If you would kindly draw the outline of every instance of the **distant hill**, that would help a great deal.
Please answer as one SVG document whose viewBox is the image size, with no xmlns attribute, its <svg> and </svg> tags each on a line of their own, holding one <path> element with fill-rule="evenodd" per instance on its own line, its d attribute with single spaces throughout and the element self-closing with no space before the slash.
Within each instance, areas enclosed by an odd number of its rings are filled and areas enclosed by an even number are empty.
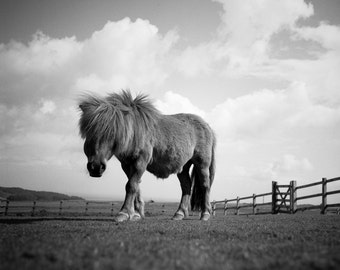
<svg viewBox="0 0 340 270">
<path fill-rule="evenodd" d="M 35 191 L 14 187 L 0 187 L 0 198 L 6 199 L 12 201 L 50 201 L 71 200 L 84 200 L 83 198 L 75 196 L 70 196 L 63 194 L 53 192 L 39 191 Z"/>
</svg>

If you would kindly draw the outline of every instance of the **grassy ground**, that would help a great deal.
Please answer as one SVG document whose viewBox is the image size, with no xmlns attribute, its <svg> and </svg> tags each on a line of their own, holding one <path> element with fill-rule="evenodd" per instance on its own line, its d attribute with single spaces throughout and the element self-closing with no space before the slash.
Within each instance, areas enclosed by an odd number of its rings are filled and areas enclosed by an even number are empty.
<svg viewBox="0 0 340 270">
<path fill-rule="evenodd" d="M 25 218 L 0 218 L 0 269 L 160 269 L 164 270 L 171 269 L 340 269 L 340 215 L 320 215 L 312 212 L 293 215 L 231 216 L 218 215 L 207 222 L 200 222 L 197 216 L 192 216 L 186 220 L 177 222 L 170 220 L 174 205 L 160 205 L 154 209 L 148 208 L 146 220 L 116 224 L 110 217 L 61 218 L 57 219 L 49 217 Z"/>
</svg>

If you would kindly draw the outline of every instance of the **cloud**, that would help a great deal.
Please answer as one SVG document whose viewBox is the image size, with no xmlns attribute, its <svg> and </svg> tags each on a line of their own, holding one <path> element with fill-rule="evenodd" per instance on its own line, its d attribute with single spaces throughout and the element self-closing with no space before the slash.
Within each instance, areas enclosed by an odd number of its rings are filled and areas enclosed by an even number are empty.
<svg viewBox="0 0 340 270">
<path fill-rule="evenodd" d="M 334 50 L 340 51 L 340 26 L 330 25 L 324 22 L 321 22 L 319 26 L 315 27 L 303 27 L 297 28 L 299 27 L 293 28 L 296 33 L 296 34 L 295 38 L 300 39 L 311 40 L 321 44 L 325 49 Z"/>
<path fill-rule="evenodd" d="M 41 113 L 46 114 L 53 113 L 55 111 L 56 107 L 55 103 L 53 101 L 49 100 L 41 100 L 42 106 L 41 104 L 40 111 Z"/>
<path fill-rule="evenodd" d="M 213 42 L 203 43 L 195 47 L 188 47 L 181 52 L 175 61 L 175 69 L 178 69 L 179 71 L 187 76 L 192 77 L 196 76 L 201 73 L 205 74 L 210 75 L 215 72 L 217 67 L 219 63 L 223 63 L 229 55 L 225 51 L 221 43 L 217 41 L 211 41 Z"/>
<path fill-rule="evenodd" d="M 299 129 L 303 127 L 311 129 L 313 128 L 330 127 L 340 123 L 340 112 L 339 108 L 331 108 L 327 106 L 315 103 L 310 98 L 305 83 L 294 82 L 287 89 L 275 90 L 270 90 L 266 89 L 232 99 L 228 99 L 224 102 L 215 106 L 208 118 L 223 137 L 248 139 L 261 137 L 265 134 L 265 138 L 289 129 Z"/>
<path fill-rule="evenodd" d="M 278 160 L 275 161 L 272 165 L 272 170 L 275 172 L 290 172 L 294 170 L 303 170 L 303 171 L 307 170 L 311 170 L 314 168 L 313 167 L 309 160 L 306 158 L 299 159 L 293 155 L 289 154 L 286 154 Z"/>
<path fill-rule="evenodd" d="M 48 100 L 42 100 L 36 105 L 27 105 L 20 107 L 14 107 L 10 108 L 5 105 L 0 105 L 0 120 L 2 124 L 0 128 L 0 163 L 31 166 L 35 165 L 44 166 L 59 166 L 63 165 L 68 166 L 76 160 L 80 160 L 79 154 L 82 152 L 82 142 L 78 135 L 77 123 L 78 121 L 78 114 L 75 108 L 69 104 L 70 107 L 63 107 L 62 103 L 66 101 L 55 102 Z"/>
<path fill-rule="evenodd" d="M 217 0 L 215 1 L 221 3 L 224 11 L 221 15 L 221 23 L 217 32 L 213 40 L 199 45 L 195 47 L 190 47 L 183 51 L 178 60 L 178 69 L 188 75 L 193 76 L 202 73 L 218 72 L 223 76 L 240 76 L 258 73 L 258 69 L 265 71 L 264 67 L 270 64 L 270 59 L 269 54 L 272 44 L 272 36 L 277 33 L 286 29 L 296 29 L 296 22 L 300 19 L 309 18 L 314 12 L 312 4 L 307 4 L 302 0 L 277 1 L 267 0 L 255 1 L 249 0 L 245 1 L 229 0 Z"/>
<path fill-rule="evenodd" d="M 169 52 L 178 39 L 176 32 L 170 31 L 163 36 L 158 33 L 157 27 L 144 20 L 138 19 L 134 22 L 126 18 L 117 22 L 107 22 L 101 30 L 94 32 L 90 38 L 82 41 L 77 40 L 75 36 L 58 39 L 52 38 L 40 32 L 36 33 L 27 45 L 14 41 L 7 44 L 0 44 L 0 76 L 1 84 L 0 88 L 1 102 L 10 105 L 22 105 L 26 102 L 38 102 L 41 98 L 52 99 L 60 97 L 69 97 L 72 92 L 87 90 L 102 91 L 124 88 L 143 88 L 149 85 L 158 85 L 164 81 L 167 76 L 166 66 L 169 56 Z"/>
<path fill-rule="evenodd" d="M 32 40 L 27 45 L 14 41 L 7 44 L 0 44 L 0 81 L 1 79 L 0 93 L 2 97 L 1 102 L 10 105 L 22 105 L 33 100 L 41 99 L 43 97 L 49 98 L 64 95 L 69 91 L 70 86 L 74 72 L 74 63 L 81 49 L 81 44 L 76 41 L 75 37 L 60 39 L 53 39 L 39 32 L 34 35 Z"/>
<path fill-rule="evenodd" d="M 186 113 L 191 113 L 199 115 L 204 118 L 206 117 L 206 113 L 205 112 L 194 105 L 192 103 L 189 99 L 179 94 L 178 94 L 171 91 L 165 93 L 163 100 L 156 100 L 155 105 L 162 113 L 167 114 Z"/>
<path fill-rule="evenodd" d="M 310 98 L 319 103 L 325 103 L 329 106 L 335 106 L 340 104 L 340 78 L 337 71 L 340 70 L 340 27 L 323 22 L 316 26 L 304 26 L 304 19 L 311 17 L 314 13 L 313 5 L 302 0 L 296 1 L 252 1 L 218 0 L 222 5 L 224 11 L 221 15 L 221 23 L 214 39 L 196 46 L 189 47 L 179 53 L 175 68 L 192 79 L 203 74 L 209 76 L 213 75 L 217 78 L 230 79 L 256 78 L 260 80 L 269 80 L 279 83 L 286 82 L 287 86 L 295 81 L 304 83 L 308 89 Z"/>
<path fill-rule="evenodd" d="M 234 169 L 234 173 L 238 179 L 249 179 L 262 182 L 267 182 L 286 178 L 287 177 L 294 177 L 304 175 L 309 172 L 314 170 L 314 168 L 310 161 L 306 158 L 299 158 L 291 154 L 285 154 L 271 162 L 269 161 L 260 163 L 255 166 L 244 167 L 243 165 L 238 166 Z"/>
<path fill-rule="evenodd" d="M 81 159 L 81 148 L 76 152 L 67 151 L 67 154 L 63 153 L 63 149 L 67 149 L 70 144 L 79 143 L 80 139 L 76 141 L 72 133 L 63 135 L 51 132 L 40 132 L 28 131 L 28 132 L 17 134 L 16 136 L 12 137 L 7 136 L 2 139 L 2 145 L 0 148 L 1 152 L 0 159 L 0 163 L 4 163 L 8 165 L 14 165 L 18 166 L 22 165 L 29 166 L 44 166 L 48 167 L 59 166 L 67 166 L 71 167 L 71 164 L 78 164 Z"/>
<path fill-rule="evenodd" d="M 298 19 L 310 17 L 314 13 L 312 4 L 307 4 L 302 0 L 275 1 L 269 0 L 247 0 L 242 2 L 235 0 L 216 0 L 223 5 L 224 12 L 221 17 L 222 21 L 219 31 L 221 36 L 227 36 L 228 40 L 228 43 L 238 45 L 245 49 L 249 46 L 252 46 L 254 42 L 261 40 L 268 41 L 271 35 L 286 27 L 293 27 Z"/>
<path fill-rule="evenodd" d="M 109 22 L 99 31 L 94 32 L 91 37 L 83 42 L 83 49 L 81 53 L 79 69 L 82 71 L 82 75 L 78 77 L 76 84 L 76 89 L 82 86 L 81 81 L 90 81 L 92 86 L 96 90 L 124 88 L 139 88 L 144 87 L 149 84 L 157 85 L 164 81 L 167 76 L 166 67 L 170 50 L 177 41 L 178 37 L 176 31 L 170 31 L 163 36 L 158 33 L 157 27 L 149 23 L 149 21 L 138 19 L 133 23 L 127 18 L 117 22 Z"/>
<path fill-rule="evenodd" d="M 67 63 L 74 59 L 73 57 L 79 53 L 82 47 L 82 44 L 78 42 L 75 37 L 59 39 L 53 39 L 39 31 L 34 34 L 31 41 L 26 45 L 20 42 L 12 41 L 7 44 L 1 44 L 0 49 L 2 72 L 6 71 L 10 73 L 21 75 L 38 74 L 40 75 L 49 74 L 58 70 L 62 67 L 66 67 Z"/>
</svg>

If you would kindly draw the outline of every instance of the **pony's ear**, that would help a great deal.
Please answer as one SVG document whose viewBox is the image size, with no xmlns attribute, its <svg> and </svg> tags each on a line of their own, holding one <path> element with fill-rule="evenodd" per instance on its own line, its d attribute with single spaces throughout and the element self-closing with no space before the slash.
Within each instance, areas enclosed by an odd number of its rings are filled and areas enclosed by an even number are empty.
<svg viewBox="0 0 340 270">
<path fill-rule="evenodd" d="M 79 104 L 79 109 L 83 112 L 84 112 L 85 106 L 83 104 Z"/>
<path fill-rule="evenodd" d="M 100 98 L 98 97 L 93 96 L 89 95 L 83 95 L 81 99 L 79 101 L 78 106 L 81 111 L 85 113 L 86 112 L 89 110 L 91 111 L 99 107 L 102 102 Z"/>
<path fill-rule="evenodd" d="M 84 113 L 86 112 L 84 111 L 92 110 L 90 109 L 95 108 L 99 106 L 100 105 L 89 103 L 91 102 L 88 102 L 84 101 L 79 104 L 79 109 Z"/>
</svg>

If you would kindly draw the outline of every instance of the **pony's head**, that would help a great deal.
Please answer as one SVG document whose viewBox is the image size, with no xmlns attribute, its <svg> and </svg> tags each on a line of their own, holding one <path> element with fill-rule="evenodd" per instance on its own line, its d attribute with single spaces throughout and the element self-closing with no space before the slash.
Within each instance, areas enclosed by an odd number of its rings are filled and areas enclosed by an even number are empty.
<svg viewBox="0 0 340 270">
<path fill-rule="evenodd" d="M 79 123 L 80 133 L 83 139 L 85 139 L 83 150 L 88 159 L 87 166 L 90 176 L 95 177 L 101 177 L 105 170 L 107 162 L 113 155 L 113 147 L 114 149 L 113 141 L 108 139 L 108 132 L 105 128 L 105 124 L 110 122 L 109 116 L 110 106 L 105 100 L 99 97 L 88 95 L 80 102 L 79 107 L 82 113 Z"/>
<path fill-rule="evenodd" d="M 120 94 L 114 93 L 105 97 L 101 97 L 90 95 L 84 95 L 78 106 L 82 113 L 79 121 L 80 135 L 85 140 L 84 147 L 84 151 L 88 159 L 87 168 L 91 177 L 101 177 L 106 168 L 107 161 L 114 155 L 128 155 L 141 148 L 153 128 L 159 116 L 159 112 L 144 95 L 138 95 L 134 100 L 129 91 L 124 91 Z"/>
<path fill-rule="evenodd" d="M 106 168 L 107 161 L 113 156 L 112 147 L 106 142 L 101 142 L 92 138 L 89 139 L 86 139 L 84 145 L 84 152 L 88 159 L 87 166 L 90 176 L 95 177 L 101 177 L 104 172 Z"/>
</svg>

